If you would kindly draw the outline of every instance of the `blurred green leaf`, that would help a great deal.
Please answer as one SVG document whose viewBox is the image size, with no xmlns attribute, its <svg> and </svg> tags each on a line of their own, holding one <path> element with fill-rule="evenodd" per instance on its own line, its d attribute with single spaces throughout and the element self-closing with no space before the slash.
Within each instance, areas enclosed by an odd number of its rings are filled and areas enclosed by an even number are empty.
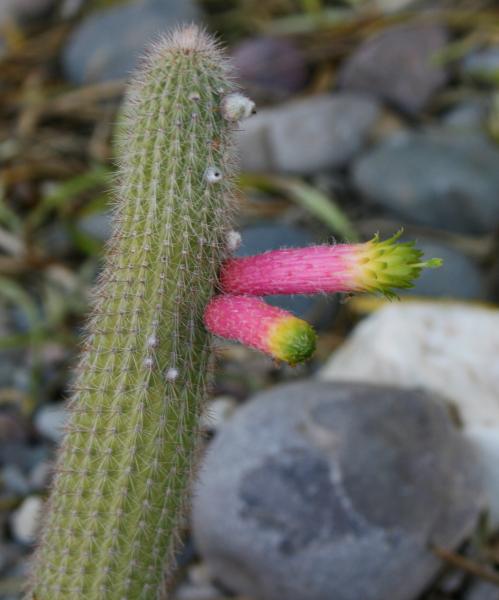
<svg viewBox="0 0 499 600">
<path fill-rule="evenodd" d="M 72 178 L 58 185 L 54 192 L 45 196 L 35 208 L 31 212 L 27 219 L 27 223 L 28 227 L 33 228 L 40 226 L 48 215 L 54 210 L 58 209 L 75 196 L 92 189 L 107 184 L 110 179 L 111 171 L 106 167 L 100 165 L 82 174 Z"/>
<path fill-rule="evenodd" d="M 297 178 L 287 178 L 276 176 L 265 175 L 243 174 L 240 179 L 240 185 L 244 188 L 253 188 L 272 193 L 276 192 L 285 194 L 288 198 L 305 209 L 328 227 L 336 234 L 340 236 L 345 240 L 352 242 L 358 241 L 359 237 L 353 225 L 342 209 L 333 200 L 329 198 L 321 191 Z"/>
</svg>

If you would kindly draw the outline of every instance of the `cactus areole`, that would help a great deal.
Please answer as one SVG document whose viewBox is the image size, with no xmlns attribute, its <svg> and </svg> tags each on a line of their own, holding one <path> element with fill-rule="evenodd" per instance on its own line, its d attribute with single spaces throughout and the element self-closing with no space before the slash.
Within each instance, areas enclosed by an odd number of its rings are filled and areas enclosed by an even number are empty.
<svg viewBox="0 0 499 600">
<path fill-rule="evenodd" d="M 178 533 L 194 461 L 199 417 L 206 386 L 209 339 L 203 324 L 203 312 L 214 291 L 218 269 L 225 256 L 230 224 L 230 199 L 234 196 L 231 133 L 236 116 L 250 110 L 237 94 L 232 102 L 227 96 L 236 93 L 228 64 L 211 38 L 193 26 L 175 32 L 152 48 L 127 93 L 119 150 L 120 168 L 116 194 L 114 230 L 97 290 L 71 400 L 71 417 L 58 457 L 55 477 L 26 596 L 31 600 L 151 600 L 161 596 L 177 544 Z"/>
</svg>

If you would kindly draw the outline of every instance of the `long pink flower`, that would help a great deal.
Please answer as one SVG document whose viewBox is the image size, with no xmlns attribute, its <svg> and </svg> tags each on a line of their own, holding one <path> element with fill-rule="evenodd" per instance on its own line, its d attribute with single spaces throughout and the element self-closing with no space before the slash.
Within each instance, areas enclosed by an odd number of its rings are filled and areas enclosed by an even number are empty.
<svg viewBox="0 0 499 600">
<path fill-rule="evenodd" d="M 410 288 L 424 267 L 436 267 L 442 263 L 439 259 L 422 261 L 422 252 L 414 247 L 414 242 L 397 242 L 401 232 L 382 242 L 376 235 L 371 241 L 360 244 L 340 244 L 332 246 L 325 245 L 294 249 L 286 249 L 270 251 L 260 255 L 241 258 L 230 259 L 224 263 L 220 276 L 221 291 L 232 294 L 264 295 L 283 294 L 306 294 L 344 292 L 380 292 L 389 298 L 395 296 L 393 288 Z"/>
<path fill-rule="evenodd" d="M 279 308 L 271 306 L 258 298 L 243 296 L 221 295 L 213 298 L 205 309 L 204 320 L 206 328 L 212 333 L 218 336 L 238 341 L 246 345 L 264 352 L 276 359 L 285 361 L 293 365 L 308 359 L 315 350 L 316 335 L 312 327 L 306 322 Z"/>
</svg>

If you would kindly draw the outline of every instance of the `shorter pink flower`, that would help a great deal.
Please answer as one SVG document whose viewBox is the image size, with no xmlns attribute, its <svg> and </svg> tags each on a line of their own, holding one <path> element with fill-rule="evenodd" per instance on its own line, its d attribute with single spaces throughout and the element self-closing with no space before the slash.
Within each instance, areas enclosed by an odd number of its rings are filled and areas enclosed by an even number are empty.
<svg viewBox="0 0 499 600">
<path fill-rule="evenodd" d="M 307 359 L 312 355 L 315 349 L 316 335 L 312 327 L 306 322 L 296 317 L 284 310 L 267 304 L 259 298 L 243 296 L 221 295 L 213 298 L 205 309 L 204 318 L 205 325 L 208 331 L 215 335 L 237 341 L 268 354 L 278 360 L 282 360 L 294 365 Z"/>
</svg>

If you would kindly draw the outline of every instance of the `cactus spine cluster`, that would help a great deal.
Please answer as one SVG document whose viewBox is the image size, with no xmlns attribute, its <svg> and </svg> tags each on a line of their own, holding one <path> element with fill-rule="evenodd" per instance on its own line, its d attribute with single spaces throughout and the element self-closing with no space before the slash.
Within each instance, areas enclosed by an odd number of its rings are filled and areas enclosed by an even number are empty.
<svg viewBox="0 0 499 600">
<path fill-rule="evenodd" d="M 230 134 L 231 123 L 219 108 L 227 94 L 234 92 L 228 65 L 214 42 L 207 35 L 192 26 L 174 33 L 153 48 L 130 88 L 125 107 L 125 122 L 119 147 L 120 171 L 117 189 L 114 232 L 96 294 L 86 342 L 72 396 L 70 422 L 58 457 L 56 473 L 27 597 L 32 600 L 150 600 L 160 596 L 168 561 L 172 560 L 195 453 L 198 419 L 206 387 L 209 340 L 203 325 L 203 311 L 213 293 L 229 230 L 233 167 Z"/>
</svg>

